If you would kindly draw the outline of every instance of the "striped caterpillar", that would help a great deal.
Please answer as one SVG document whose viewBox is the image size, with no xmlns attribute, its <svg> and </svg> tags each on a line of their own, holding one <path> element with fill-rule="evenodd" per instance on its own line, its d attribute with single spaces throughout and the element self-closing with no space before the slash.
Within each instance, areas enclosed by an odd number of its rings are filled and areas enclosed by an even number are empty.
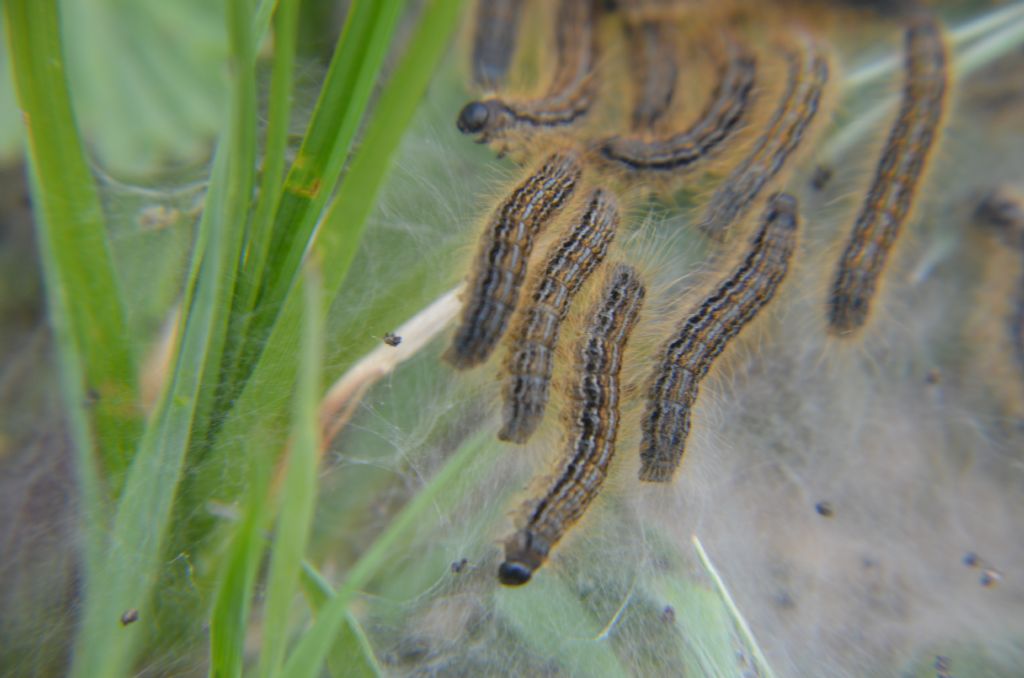
<svg viewBox="0 0 1024 678">
<path fill-rule="evenodd" d="M 477 134 L 479 142 L 491 141 L 514 127 L 546 128 L 569 125 L 586 115 L 597 96 L 598 84 L 593 72 L 597 54 L 595 27 L 595 9 L 591 0 L 561 0 L 556 21 L 556 41 L 557 71 L 543 98 L 531 100 L 515 101 L 496 97 L 468 103 L 458 115 L 457 128 L 465 134 Z"/>
<path fill-rule="evenodd" d="M 679 65 L 679 54 L 674 27 L 671 23 L 660 20 L 647 20 L 636 23 L 625 23 L 629 46 L 631 69 L 639 76 L 631 120 L 633 131 L 650 130 L 661 121 L 671 105 L 677 84 Z"/>
<path fill-rule="evenodd" d="M 818 111 L 829 76 L 828 60 L 809 37 L 803 37 L 797 50 L 787 50 L 786 55 L 789 66 L 786 90 L 765 133 L 761 136 L 753 150 L 732 172 L 714 194 L 699 226 L 703 231 L 719 239 L 723 238 L 728 227 L 746 214 L 765 185 L 781 171 L 788 158 L 799 145 Z"/>
<path fill-rule="evenodd" d="M 681 325 L 662 351 L 660 361 L 651 378 L 642 428 L 640 480 L 655 482 L 668 482 L 681 461 L 690 427 L 691 412 L 698 396 L 700 383 L 730 340 L 744 328 L 773 297 L 787 273 L 790 260 L 795 249 L 798 220 L 796 198 L 782 192 L 771 197 L 745 259 L 700 305 Z"/>
<path fill-rule="evenodd" d="M 653 170 L 674 171 L 690 169 L 700 161 L 707 158 L 737 130 L 750 104 L 756 75 L 756 59 L 743 46 L 732 40 L 727 40 L 727 60 L 720 70 L 719 80 L 710 102 L 698 120 L 687 130 L 665 138 L 649 139 L 642 136 L 612 136 L 602 143 L 600 152 L 606 159 L 623 165 L 632 170 Z"/>
<path fill-rule="evenodd" d="M 575 382 L 567 422 L 569 452 L 549 490 L 534 505 L 523 527 L 505 542 L 505 561 L 499 567 L 498 578 L 502 584 L 510 586 L 524 585 L 546 560 L 552 548 L 583 515 L 597 495 L 605 479 L 614 453 L 619 420 L 619 377 L 624 349 L 630 334 L 638 319 L 645 295 L 645 288 L 634 268 L 620 264 L 611 271 L 600 298 L 589 313 L 587 322 L 576 348 Z"/>
<path fill-rule="evenodd" d="M 1002 188 L 985 197 L 978 207 L 975 218 L 998 235 L 1008 247 L 1015 249 L 1024 263 L 1024 200 L 1007 188 Z M 1024 270 L 1019 275 L 1017 286 L 1017 296 L 1012 313 L 1007 323 L 1009 337 L 1020 373 L 1024 376 Z"/>
<path fill-rule="evenodd" d="M 499 87 L 503 84 L 515 50 L 519 27 L 522 17 L 524 0 L 479 0 L 476 9 L 476 30 L 474 36 L 472 56 L 472 74 L 474 83 L 480 88 L 491 89 Z"/>
<path fill-rule="evenodd" d="M 583 213 L 567 235 L 555 246 L 530 294 L 530 300 L 515 331 L 506 371 L 504 394 L 504 425 L 497 437 L 503 440 L 523 443 L 532 435 L 542 418 L 548 399 L 548 393 L 560 328 L 578 291 L 603 260 L 619 224 L 619 212 L 615 198 L 607 191 L 600 189 L 593 192 Z"/>
<path fill-rule="evenodd" d="M 946 47 L 938 23 L 931 17 L 916 17 L 905 33 L 906 78 L 900 111 L 888 137 L 872 183 L 837 268 L 828 302 L 828 328 L 835 335 L 849 334 L 865 324 L 878 281 L 888 256 L 911 209 L 916 192 L 922 181 L 928 156 L 938 140 L 939 128 L 944 115 L 948 76 Z"/>
<path fill-rule="evenodd" d="M 474 366 L 486 360 L 502 336 L 517 305 L 521 287 L 526 275 L 526 267 L 536 236 L 551 221 L 573 194 L 582 174 L 580 163 L 576 155 L 556 153 L 548 158 L 540 169 L 515 188 L 496 210 L 482 238 L 475 269 L 470 278 L 462 319 L 446 357 L 454 366 L 461 369 Z"/>
</svg>

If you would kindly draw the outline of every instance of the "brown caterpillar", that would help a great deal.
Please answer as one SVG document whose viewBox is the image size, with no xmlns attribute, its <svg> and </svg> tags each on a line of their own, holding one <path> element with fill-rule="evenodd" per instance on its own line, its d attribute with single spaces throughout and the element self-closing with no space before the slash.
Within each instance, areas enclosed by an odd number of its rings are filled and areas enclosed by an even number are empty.
<svg viewBox="0 0 1024 678">
<path fill-rule="evenodd" d="M 828 328 L 835 335 L 848 334 L 865 324 L 878 279 L 901 228 L 911 209 L 916 191 L 922 180 L 927 159 L 937 141 L 939 129 L 944 114 L 947 88 L 947 51 L 939 25 L 933 18 L 919 16 L 912 21 L 905 34 L 905 65 L 906 77 L 900 111 L 887 140 L 872 183 L 838 266 L 828 301 Z"/>
<path fill-rule="evenodd" d="M 634 73 L 639 75 L 631 121 L 633 131 L 652 129 L 664 116 L 671 104 L 677 84 L 679 63 L 679 51 L 676 42 L 675 30 L 671 23 L 661 20 L 646 20 L 636 23 L 627 22 L 625 26 L 629 45 L 631 68 Z"/>
<path fill-rule="evenodd" d="M 781 192 L 771 197 L 745 259 L 701 304 L 681 325 L 662 351 L 660 361 L 651 378 L 642 428 L 640 480 L 666 483 L 681 462 L 689 429 L 692 408 L 698 397 L 700 382 L 731 339 L 737 335 L 773 297 L 787 273 L 789 262 L 795 248 L 798 222 L 796 197 Z"/>
<path fill-rule="evenodd" d="M 461 321 L 446 357 L 456 368 L 469 368 L 486 360 L 503 334 L 517 304 L 521 287 L 526 275 L 526 267 L 536 236 L 554 217 L 572 195 L 581 177 L 582 170 L 577 155 L 557 153 L 548 158 L 539 170 L 514 189 L 496 210 L 482 238 L 475 269 L 468 283 L 468 294 Z"/>
<path fill-rule="evenodd" d="M 503 440 L 523 443 L 533 434 L 542 419 L 547 402 L 557 343 L 561 326 L 578 291 L 603 260 L 619 224 L 619 211 L 614 195 L 599 188 L 593 192 L 585 210 L 566 236 L 553 249 L 530 295 L 530 302 L 513 334 L 514 339 L 509 356 L 504 392 L 504 425 L 497 437 Z"/>
<path fill-rule="evenodd" d="M 463 134 L 477 134 L 480 143 L 492 140 L 513 127 L 526 126 L 541 128 L 569 125 L 581 118 L 589 111 L 597 95 L 598 84 L 592 70 L 597 57 L 594 6 L 592 0 L 561 0 L 556 21 L 556 49 L 557 69 L 546 94 L 541 99 L 514 101 L 495 97 L 468 103 L 458 115 L 457 126 Z"/>
<path fill-rule="evenodd" d="M 523 0 L 478 0 L 476 11 L 476 24 L 473 42 L 472 61 L 472 76 L 475 84 L 484 89 L 495 89 L 503 84 L 514 53 L 523 9 Z"/>
<path fill-rule="evenodd" d="M 634 268 L 619 263 L 612 271 L 598 301 L 591 310 L 583 333 L 577 345 L 575 369 L 578 379 L 572 391 L 572 402 L 567 420 L 568 428 L 569 453 L 549 490 L 535 503 L 524 526 L 505 542 L 505 559 L 499 568 L 498 577 L 502 584 L 512 586 L 524 585 L 545 561 L 554 546 L 583 515 L 601 488 L 614 452 L 619 419 L 619 376 L 624 348 L 638 317 L 645 295 L 645 288 Z"/>
<path fill-rule="evenodd" d="M 715 192 L 699 226 L 702 230 L 720 240 L 730 225 L 745 215 L 767 183 L 781 171 L 788 158 L 799 145 L 818 111 L 829 76 L 829 66 L 826 57 L 809 37 L 804 36 L 800 41 L 799 48 L 787 50 L 788 74 L 786 90 L 765 133 L 760 137 L 752 152 L 737 166 Z"/>
<path fill-rule="evenodd" d="M 642 136 L 612 136 L 601 143 L 601 154 L 607 159 L 624 165 L 633 170 L 675 170 L 688 169 L 711 154 L 738 128 L 751 100 L 756 74 L 756 59 L 744 47 L 730 39 L 727 43 L 728 56 L 720 71 L 719 81 L 707 107 L 698 120 L 687 130 L 666 138 L 648 139 Z"/>
</svg>

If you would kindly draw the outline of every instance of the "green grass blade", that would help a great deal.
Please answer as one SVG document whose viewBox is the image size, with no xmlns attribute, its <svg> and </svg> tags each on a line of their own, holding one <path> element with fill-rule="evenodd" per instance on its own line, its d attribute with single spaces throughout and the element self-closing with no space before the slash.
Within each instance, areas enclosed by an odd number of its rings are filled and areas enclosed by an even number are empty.
<svg viewBox="0 0 1024 678">
<path fill-rule="evenodd" d="M 348 15 L 305 137 L 286 179 L 277 206 L 266 259 L 257 270 L 254 261 L 246 260 L 241 278 L 256 285 L 254 312 L 244 306 L 237 306 L 231 311 L 234 317 L 241 316 L 247 332 L 234 338 L 240 345 L 228 346 L 228 354 L 236 362 L 224 376 L 217 407 L 218 414 L 228 411 L 249 377 L 276 322 L 287 293 L 297 286 L 297 272 L 318 218 L 340 175 L 368 102 L 404 0 L 353 0 Z M 245 291 L 243 301 L 253 295 Z"/>
<path fill-rule="evenodd" d="M 204 437 L 220 391 L 225 358 L 231 358 L 230 311 L 238 278 L 238 269 L 249 218 L 250 204 L 254 183 L 254 169 L 256 154 L 256 116 L 257 112 L 255 46 L 252 33 L 253 7 L 254 0 L 227 0 L 229 34 L 232 50 L 230 62 L 235 75 L 227 132 L 231 139 L 229 176 L 224 191 L 224 207 L 221 218 L 231 236 L 227 243 L 226 257 L 221 268 L 223 279 L 219 281 L 215 307 L 216 326 L 210 337 L 209 354 L 203 375 L 204 388 L 200 390 L 192 430 Z"/>
<path fill-rule="evenodd" d="M 246 454 L 250 464 L 250 479 L 247 488 L 248 499 L 242 521 L 234 534 L 219 587 L 211 621 L 210 675 L 220 677 L 241 676 L 244 665 L 244 643 L 251 608 L 253 587 L 265 546 L 263 531 L 267 517 L 267 488 L 272 451 L 251 447 Z M 292 98 L 298 12 L 301 0 L 261 0 L 256 14 L 254 34 L 257 41 L 261 40 L 270 24 L 271 12 L 274 20 L 274 52 L 267 112 L 268 120 L 258 197 L 245 254 L 253 270 L 261 270 L 269 242 L 270 231 L 283 177 Z M 239 280 L 236 301 L 244 309 L 251 309 L 257 287 L 244 275 Z M 231 319 L 235 324 L 231 331 L 232 336 L 242 336 L 247 315 L 240 313 Z M 224 364 L 230 366 L 234 358 L 227 356 Z"/>
<path fill-rule="evenodd" d="M 368 103 L 404 0 L 353 0 L 323 87 L 298 154 L 288 174 L 279 199 L 264 261 L 246 261 L 243 277 L 257 285 L 255 312 L 248 323 L 249 329 L 238 351 L 239 363 L 227 380 L 222 408 L 226 409 L 246 380 L 278 315 L 286 295 L 295 285 L 297 272 L 317 220 L 341 173 Z M 236 315 L 251 316 L 247 308 L 239 307 L 232 312 Z"/>
<path fill-rule="evenodd" d="M 21 156 L 23 146 L 24 130 L 21 120 L 21 112 L 19 108 L 11 71 L 8 64 L 9 60 L 8 50 L 0 47 L 0 161 L 6 164 Z"/>
<path fill-rule="evenodd" d="M 345 617 L 340 636 L 335 640 L 327 657 L 327 668 L 335 678 L 348 678 L 353 675 L 362 678 L 371 678 L 384 675 L 384 670 L 379 663 L 368 638 L 358 620 L 349 613 Z M 308 561 L 302 563 L 302 590 L 315 616 L 334 595 L 334 590 L 324 577 Z"/>
<path fill-rule="evenodd" d="M 162 567 L 162 552 L 169 526 L 172 506 L 191 439 L 190 431 L 203 405 L 204 393 L 211 391 L 210 374 L 216 375 L 227 324 L 227 313 L 251 196 L 255 135 L 255 74 L 251 34 L 252 13 L 249 0 L 230 0 L 227 15 L 234 63 L 228 128 L 215 156 L 213 175 L 199 231 L 194 278 L 184 301 L 183 329 L 172 376 L 164 390 L 128 474 L 122 498 L 119 503 L 103 568 L 104 578 L 88 588 L 71 671 L 76 676 L 118 676 L 129 672 L 137 641 L 146 631 L 152 632 L 153 616 L 149 604 L 150 590 Z M 141 610 L 139 622 L 123 629 L 117 627 L 120 614 L 129 607 Z"/>
<path fill-rule="evenodd" d="M 306 266 L 304 290 L 303 334 L 300 349 L 301 358 L 295 394 L 291 448 L 286 466 L 282 503 L 274 539 L 263 619 L 263 639 L 258 675 L 264 678 L 280 675 L 288 639 L 289 611 L 298 587 L 300 570 L 313 518 L 317 486 L 317 463 L 320 444 L 318 406 L 322 387 L 320 381 L 323 351 L 323 325 L 320 275 L 314 266 Z"/>
<path fill-rule="evenodd" d="M 355 592 L 367 584 L 380 567 L 386 563 L 393 549 L 411 536 L 425 512 L 429 512 L 434 503 L 461 480 L 466 469 L 491 442 L 493 431 L 483 430 L 467 440 L 432 479 L 401 511 L 348 573 L 344 582 L 332 598 L 321 610 L 314 623 L 301 638 L 285 665 L 285 675 L 298 677 L 319 675 L 319 670 L 331 648 L 348 613 L 348 606 Z"/>
<path fill-rule="evenodd" d="M 333 263 L 325 272 L 325 288 L 330 301 L 340 290 L 359 245 L 367 218 L 375 203 L 378 191 L 391 164 L 391 159 L 440 60 L 448 48 L 463 5 L 463 0 L 434 0 L 425 7 L 419 24 L 409 43 L 406 55 L 394 72 L 375 108 L 359 153 L 355 158 L 321 224 L 314 247 L 324 260 Z"/>
<path fill-rule="evenodd" d="M 292 103 L 297 31 L 300 0 L 282 0 L 274 17 L 274 50 L 267 113 L 268 121 L 257 204 L 245 255 L 247 271 L 258 272 L 264 269 L 270 245 L 275 210 L 281 193 Z M 239 295 L 235 303 L 238 309 L 236 318 L 247 319 L 255 301 L 258 280 L 242 275 L 239 280 Z M 263 0 L 260 11 L 275 4 L 272 0 Z"/>
<path fill-rule="evenodd" d="M 318 217 L 338 179 L 365 111 L 404 1 L 400 0 L 353 0 L 349 16 L 305 137 L 286 180 L 275 222 L 271 243 L 271 258 L 267 263 L 259 300 L 272 311 L 278 307 L 291 287 Z"/>
<path fill-rule="evenodd" d="M 279 4 L 279 0 L 259 0 L 253 23 L 255 43 L 259 45 L 263 40 L 266 35 L 271 23 L 271 17 L 279 13 L 277 10 Z M 290 0 L 284 0 L 287 4 Z"/>
<path fill-rule="evenodd" d="M 253 588 L 265 546 L 263 531 L 267 519 L 268 507 L 267 492 L 269 484 L 270 468 L 265 457 L 254 456 L 251 463 L 248 495 L 242 517 L 232 538 L 221 574 L 210 623 L 210 677 L 231 678 L 241 676 L 244 665 L 244 645 L 252 601 Z"/>
<path fill-rule="evenodd" d="M 720 575 L 696 535 L 691 538 L 700 560 L 706 571 L 711 578 L 742 639 L 747 650 L 752 656 L 757 674 L 769 678 L 774 678 L 774 673 L 753 634 L 748 624 L 733 600 Z"/>
<path fill-rule="evenodd" d="M 123 302 L 110 252 L 101 205 L 80 140 L 68 92 L 56 0 L 12 0 L 4 4 L 6 34 L 15 84 L 26 127 L 38 236 L 44 259 L 44 271 L 51 304 L 60 296 L 64 301 L 61 309 L 51 306 L 51 314 L 64 311 L 63 325 L 68 333 L 66 348 L 76 352 L 84 381 L 80 388 L 91 399 L 100 471 L 118 485 L 133 453 L 141 425 L 134 358 L 126 326 Z M 73 412 L 81 402 L 67 404 Z"/>
<path fill-rule="evenodd" d="M 211 278 L 220 275 L 219 260 L 216 241 L 222 239 L 214 237 L 210 247 L 206 249 L 169 392 L 162 395 L 155 414 L 144 434 L 139 452 L 129 472 L 111 536 L 111 545 L 103 568 L 108 577 L 88 589 L 84 615 L 76 645 L 73 676 L 120 675 L 127 673 L 135 640 L 141 635 L 141 626 L 147 619 L 149 589 L 158 572 L 163 540 L 167 531 L 172 503 L 188 446 L 201 383 L 200 377 L 207 363 L 215 322 L 211 314 L 216 297 Z M 122 610 L 137 608 L 143 615 L 139 622 L 115 634 L 115 622 Z M 201 227 L 201 240 L 220 219 L 205 216 L 214 213 L 220 202 L 212 190 Z M 214 177 L 220 184 L 226 175 L 226 162 L 215 162 Z"/>
<path fill-rule="evenodd" d="M 274 51 L 267 111 L 268 121 L 257 203 L 245 246 L 242 265 L 246 273 L 239 276 L 232 306 L 230 328 L 219 386 L 226 401 L 236 393 L 231 380 L 238 369 L 239 357 L 253 317 L 252 312 L 259 286 L 259 275 L 264 269 L 270 246 L 275 210 L 281 194 L 291 113 L 299 8 L 302 0 L 283 0 L 278 4 L 272 0 L 264 0 L 260 6 L 259 13 L 277 4 L 278 9 L 274 16 Z M 257 26 L 256 35 L 260 35 L 261 28 Z"/>
<path fill-rule="evenodd" d="M 381 102 L 388 105 L 387 123 L 371 121 L 364 143 L 360 144 L 352 164 L 363 172 L 378 168 L 375 182 L 359 179 L 355 170 L 349 172 L 345 181 L 358 181 L 363 190 L 357 191 L 347 186 L 340 189 L 339 197 L 345 195 L 354 215 L 347 223 L 340 219 L 342 212 L 332 207 L 333 220 L 327 227 L 325 243 L 315 248 L 320 261 L 331 262 L 324 269 L 325 307 L 337 296 L 348 268 L 340 264 L 358 248 L 358 242 L 344 237 L 344 233 L 357 238 L 364 225 L 354 217 L 369 210 L 390 165 L 390 160 L 448 43 L 458 19 L 462 0 L 433 0 L 423 10 L 422 21 L 380 97 Z M 264 348 L 252 375 L 239 397 L 233 401 L 233 409 L 218 436 L 218 451 L 197 474 L 195 495 L 229 494 L 222 481 L 228 470 L 243 463 L 237 441 L 247 439 L 251 441 L 256 430 L 264 431 L 259 436 L 283 435 L 260 427 L 261 423 L 282 419 L 283 403 L 275 394 L 289 391 L 292 387 L 296 360 L 294 348 L 298 340 L 302 301 L 301 284 L 291 290 Z M 369 156 L 377 161 L 364 160 L 362 156 Z M 383 105 L 377 108 L 383 114 Z"/>
</svg>

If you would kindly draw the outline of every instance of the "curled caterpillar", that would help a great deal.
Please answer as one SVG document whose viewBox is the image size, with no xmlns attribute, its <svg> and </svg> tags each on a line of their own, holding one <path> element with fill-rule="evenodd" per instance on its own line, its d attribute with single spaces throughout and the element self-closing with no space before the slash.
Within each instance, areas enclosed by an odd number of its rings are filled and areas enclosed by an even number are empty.
<svg viewBox="0 0 1024 678">
<path fill-rule="evenodd" d="M 491 141 L 510 129 L 517 127 L 546 128 L 570 125 L 586 115 L 596 99 L 598 87 L 593 69 L 597 56 L 594 3 L 589 0 L 561 0 L 556 21 L 556 49 L 558 66 L 554 78 L 543 97 L 538 99 L 517 101 L 496 97 L 468 103 L 458 115 L 457 128 L 465 134 L 476 134 L 480 142 Z"/>
<path fill-rule="evenodd" d="M 802 36 L 797 47 L 786 51 L 786 56 L 789 66 L 786 90 L 767 129 L 759 139 L 753 150 L 732 172 L 721 186 L 715 191 L 699 227 L 708 234 L 719 239 L 723 238 L 728 227 L 746 214 L 764 187 L 781 171 L 789 157 L 800 144 L 817 113 L 829 78 L 828 61 L 817 45 L 808 37 Z"/>
<path fill-rule="evenodd" d="M 709 157 L 738 129 L 751 101 L 756 72 L 756 61 L 753 55 L 736 41 L 727 40 L 727 58 L 720 71 L 719 81 L 708 106 L 697 121 L 688 130 L 666 137 L 649 139 L 644 136 L 612 136 L 602 143 L 600 151 L 603 157 L 633 170 L 677 171 L 692 168 L 699 162 Z"/>
</svg>

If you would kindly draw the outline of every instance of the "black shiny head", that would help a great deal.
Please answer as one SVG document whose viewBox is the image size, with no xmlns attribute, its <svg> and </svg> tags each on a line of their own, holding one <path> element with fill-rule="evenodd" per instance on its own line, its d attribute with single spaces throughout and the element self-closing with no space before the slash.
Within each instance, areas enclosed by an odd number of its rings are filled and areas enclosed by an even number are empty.
<svg viewBox="0 0 1024 678">
<path fill-rule="evenodd" d="M 486 104 L 478 101 L 473 101 L 464 106 L 457 119 L 457 126 L 460 132 L 467 134 L 474 134 L 482 132 L 486 126 L 490 116 L 490 112 Z"/>
<path fill-rule="evenodd" d="M 498 578 L 501 584 L 508 586 L 520 586 L 526 584 L 530 579 L 532 575 L 532 571 L 525 564 L 509 561 L 505 561 L 499 566 Z"/>
</svg>

